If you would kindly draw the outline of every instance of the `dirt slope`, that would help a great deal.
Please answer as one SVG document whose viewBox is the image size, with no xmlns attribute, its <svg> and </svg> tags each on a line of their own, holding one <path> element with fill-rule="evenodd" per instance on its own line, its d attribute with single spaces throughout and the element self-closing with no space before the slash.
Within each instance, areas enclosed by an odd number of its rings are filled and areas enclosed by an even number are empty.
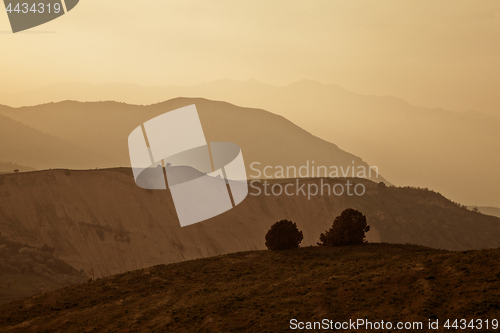
<svg viewBox="0 0 500 333">
<path fill-rule="evenodd" d="M 366 194 L 360 197 L 327 195 L 308 198 L 302 194 L 290 196 L 257 195 L 257 190 L 251 187 L 249 196 L 237 207 L 217 217 L 188 227 L 180 227 L 170 194 L 166 191 L 143 190 L 135 185 L 130 169 L 112 169 L 85 171 L 53 170 L 4 175 L 0 175 L 0 232 L 10 240 L 38 247 L 46 244 L 55 248 L 55 254 L 77 269 L 94 270 L 99 277 L 155 265 L 240 251 L 265 249 L 264 237 L 272 224 L 281 219 L 294 220 L 304 233 L 303 245 L 315 245 L 320 234 L 330 227 L 334 219 L 344 209 L 351 207 L 359 209 L 365 214 L 372 229 L 367 236 L 374 241 L 410 243 L 453 250 L 500 247 L 500 218 L 472 212 L 458 206 L 436 193 L 419 189 L 382 187 L 370 181 L 358 179 L 352 181 L 366 185 Z M 331 186 L 336 183 L 344 184 L 347 179 L 325 180 Z M 320 184 L 321 180 L 312 178 L 299 184 Z"/>
</svg>

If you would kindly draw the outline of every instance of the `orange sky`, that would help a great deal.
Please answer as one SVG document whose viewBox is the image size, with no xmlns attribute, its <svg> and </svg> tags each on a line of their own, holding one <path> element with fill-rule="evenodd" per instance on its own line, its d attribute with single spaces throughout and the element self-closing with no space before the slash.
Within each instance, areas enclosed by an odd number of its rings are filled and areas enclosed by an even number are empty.
<svg viewBox="0 0 500 333">
<path fill-rule="evenodd" d="M 59 82 L 72 81 L 93 83 L 126 82 L 147 85 L 190 85 L 226 78 L 241 80 L 255 79 L 272 84 L 282 85 L 305 78 L 318 80 L 325 83 L 336 83 L 350 90 L 365 94 L 396 95 L 416 105 L 437 106 L 458 110 L 472 108 L 500 115 L 500 0 L 472 1 L 449 0 L 387 1 L 326 0 L 322 1 L 268 0 L 237 1 L 225 0 L 160 0 L 141 2 L 126 0 L 82 0 L 75 9 L 63 17 L 24 33 L 11 34 L 6 13 L 0 15 L 0 91 L 13 92 Z"/>
</svg>

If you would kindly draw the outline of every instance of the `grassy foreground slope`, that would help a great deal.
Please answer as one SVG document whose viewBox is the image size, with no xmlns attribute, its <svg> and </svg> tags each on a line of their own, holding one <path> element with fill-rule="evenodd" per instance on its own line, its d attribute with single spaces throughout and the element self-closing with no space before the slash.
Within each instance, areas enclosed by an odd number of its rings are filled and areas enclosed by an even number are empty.
<svg viewBox="0 0 500 333">
<path fill-rule="evenodd" d="M 277 332 L 290 331 L 290 320 L 313 321 L 326 318 L 337 321 L 364 318 L 374 321 L 426 321 L 430 318 L 439 319 L 442 325 L 446 319 L 465 318 L 494 319 L 500 311 L 500 267 L 496 264 L 500 258 L 500 249 L 460 252 L 450 252 L 411 245 L 368 244 L 360 246 L 331 248 L 323 247 L 309 247 L 280 252 L 262 251 L 243 252 L 142 269 L 58 290 L 0 306 L 0 332 L 118 332 Z"/>
</svg>

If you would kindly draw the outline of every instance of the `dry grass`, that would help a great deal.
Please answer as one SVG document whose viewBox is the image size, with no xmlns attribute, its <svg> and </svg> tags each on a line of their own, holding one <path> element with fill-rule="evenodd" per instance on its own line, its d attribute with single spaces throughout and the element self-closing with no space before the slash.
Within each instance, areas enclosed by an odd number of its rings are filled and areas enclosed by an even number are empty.
<svg viewBox="0 0 500 333">
<path fill-rule="evenodd" d="M 154 267 L 130 272 L 58 290 L 0 306 L 0 332 L 235 332 L 239 331 L 262 332 L 276 332 L 289 331 L 289 321 L 293 318 L 304 321 L 320 320 L 324 318 L 335 320 L 366 318 L 372 320 L 399 321 L 403 320 L 426 321 L 430 318 L 448 319 L 463 318 L 495 318 L 500 311 L 500 268 L 497 264 L 500 258 L 500 250 L 449 252 L 410 245 L 371 244 L 360 246 L 331 248 L 327 247 L 310 247 L 278 252 L 264 251 L 245 252 Z"/>
</svg>

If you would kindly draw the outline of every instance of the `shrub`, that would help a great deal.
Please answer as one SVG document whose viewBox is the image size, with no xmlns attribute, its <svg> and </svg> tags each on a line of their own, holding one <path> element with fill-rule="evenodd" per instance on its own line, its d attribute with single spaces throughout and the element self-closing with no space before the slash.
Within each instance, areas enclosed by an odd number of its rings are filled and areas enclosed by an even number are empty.
<svg viewBox="0 0 500 333">
<path fill-rule="evenodd" d="M 41 251 L 46 252 L 52 254 L 54 254 L 55 248 L 53 247 L 51 247 L 46 244 L 44 244 L 40 249 Z"/>
<path fill-rule="evenodd" d="M 296 223 L 286 220 L 281 220 L 272 225 L 270 229 L 267 233 L 265 237 L 267 249 L 275 251 L 288 249 L 297 248 L 301 242 L 303 238 L 302 231 L 298 230 Z"/>
<path fill-rule="evenodd" d="M 347 209 L 342 212 L 340 216 L 336 217 L 331 228 L 320 235 L 320 241 L 317 245 L 332 246 L 342 246 L 347 245 L 362 244 L 366 242 L 365 237 L 365 233 L 369 231 L 371 226 L 367 225 L 366 217 L 360 212 L 353 209 Z"/>
</svg>

